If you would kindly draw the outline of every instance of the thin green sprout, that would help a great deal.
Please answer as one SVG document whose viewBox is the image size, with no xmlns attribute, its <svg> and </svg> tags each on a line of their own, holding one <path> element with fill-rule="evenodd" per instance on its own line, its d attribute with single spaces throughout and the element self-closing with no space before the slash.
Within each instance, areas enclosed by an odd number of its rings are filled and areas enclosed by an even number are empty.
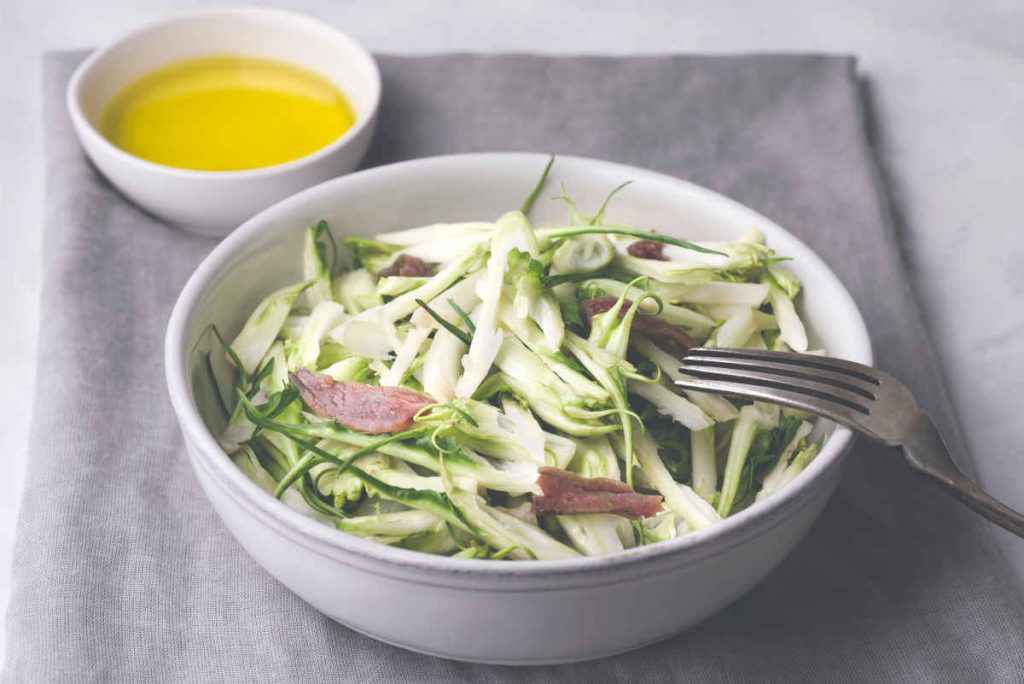
<svg viewBox="0 0 1024 684">
<path fill-rule="evenodd" d="M 467 346 L 471 346 L 471 337 L 463 331 L 446 320 L 438 314 L 428 305 L 421 299 L 415 299 L 415 302 L 427 312 L 436 322 L 458 338 L 462 342 Z"/>
<path fill-rule="evenodd" d="M 540 178 L 535 186 L 523 203 L 520 210 L 524 215 L 528 215 L 545 185 L 551 168 L 555 160 L 555 156 L 551 155 L 544 169 Z"/>
<path fill-rule="evenodd" d="M 474 335 L 476 331 L 476 326 L 466 311 L 460 307 L 458 303 L 451 297 L 446 300 L 466 326 L 470 333 L 470 335 Z"/>
<path fill-rule="evenodd" d="M 546 235 L 547 240 L 552 241 L 585 234 L 615 234 L 629 236 L 675 246 L 702 253 L 723 256 L 729 256 L 718 251 L 703 247 L 692 242 L 648 231 L 621 226 L 605 226 L 587 225 L 585 226 L 572 226 L 555 229 Z"/>
<path fill-rule="evenodd" d="M 230 413 L 222 394 L 212 364 L 211 352 L 205 351 L 203 355 L 205 371 L 211 384 L 213 392 L 216 398 L 219 407 L 226 422 L 230 418 Z"/>
</svg>

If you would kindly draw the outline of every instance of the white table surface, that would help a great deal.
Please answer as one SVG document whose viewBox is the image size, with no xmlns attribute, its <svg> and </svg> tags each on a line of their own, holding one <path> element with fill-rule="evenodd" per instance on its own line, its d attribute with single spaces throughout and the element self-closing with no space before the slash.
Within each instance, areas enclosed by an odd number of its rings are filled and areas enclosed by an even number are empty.
<svg viewBox="0 0 1024 684">
<path fill-rule="evenodd" d="M 880 160 L 888 181 L 912 281 L 945 366 L 946 375 L 984 485 L 1012 505 L 1024 510 L 1024 421 L 1018 411 L 1024 391 L 1024 285 L 1024 154 L 1024 4 L 1017 0 L 970 3 L 932 0 L 746 3 L 730 0 L 627 2 L 521 0 L 483 3 L 448 0 L 352 2 L 310 0 L 282 3 L 328 20 L 375 50 L 410 53 L 458 50 L 617 53 L 654 52 L 833 51 L 857 54 L 871 86 Z M 0 207 L 4 213 L 0 273 L 5 274 L 0 341 L 0 414 L 5 417 L 0 443 L 8 474 L 0 480 L 0 609 L 6 609 L 15 522 L 23 483 L 36 358 L 43 196 L 40 54 L 46 50 L 92 47 L 172 10 L 211 3 L 164 0 L 115 0 L 107 2 L 5 0 L 0 8 Z M 1005 550 L 1024 580 L 1024 545 L 1002 535 Z"/>
</svg>

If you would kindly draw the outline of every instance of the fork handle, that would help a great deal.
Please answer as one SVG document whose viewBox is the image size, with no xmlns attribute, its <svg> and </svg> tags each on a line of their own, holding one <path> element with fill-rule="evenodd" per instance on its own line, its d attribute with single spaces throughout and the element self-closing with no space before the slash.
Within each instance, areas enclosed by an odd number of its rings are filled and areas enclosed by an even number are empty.
<svg viewBox="0 0 1024 684">
<path fill-rule="evenodd" d="M 906 461 L 916 470 L 930 478 L 963 503 L 992 522 L 1024 539 L 1024 516 L 996 500 L 963 474 L 955 464 L 934 422 L 923 411 L 917 417 L 908 437 L 904 439 L 902 447 Z"/>
</svg>

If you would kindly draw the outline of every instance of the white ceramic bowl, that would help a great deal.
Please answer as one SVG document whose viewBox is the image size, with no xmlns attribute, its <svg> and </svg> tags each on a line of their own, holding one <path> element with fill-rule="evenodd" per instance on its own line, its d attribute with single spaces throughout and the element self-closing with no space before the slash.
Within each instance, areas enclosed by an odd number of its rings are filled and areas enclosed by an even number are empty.
<svg viewBox="0 0 1024 684">
<path fill-rule="evenodd" d="M 836 429 L 815 461 L 784 491 L 737 514 L 711 529 L 612 556 L 538 562 L 456 560 L 392 548 L 347 535 L 293 511 L 250 482 L 225 455 L 206 426 L 193 396 L 192 380 L 200 361 L 190 355 L 202 330 L 213 321 L 227 334 L 236 333 L 258 300 L 276 288 L 300 279 L 301 230 L 316 219 L 326 218 L 336 233 L 384 231 L 441 221 L 490 220 L 520 204 L 547 160 L 539 154 L 479 154 L 430 158 L 376 168 L 322 184 L 278 204 L 245 223 L 210 254 L 187 283 L 170 319 L 166 340 L 166 371 L 170 394 L 198 480 L 229 529 L 252 557 L 295 593 L 331 617 L 369 635 L 406 648 L 456 659 L 511 664 L 567 662 L 605 656 L 657 641 L 701 621 L 749 590 L 785 557 L 818 516 L 837 483 L 840 463 L 853 437 L 847 429 Z M 615 199 L 609 214 L 618 222 L 656 228 L 688 238 L 735 238 L 753 226 L 763 230 L 770 245 L 795 259 L 789 264 L 803 281 L 802 310 L 814 341 L 838 356 L 870 364 L 872 356 L 865 325 L 850 295 L 824 263 L 803 244 L 768 219 L 720 195 L 675 178 L 607 162 L 562 157 L 555 164 L 551 181 L 564 183 L 582 207 L 595 207 L 609 189 L 629 178 L 635 182 Z M 564 206 L 542 201 L 535 210 L 539 221 L 564 219 Z"/>
<path fill-rule="evenodd" d="M 380 75 L 374 58 L 351 38 L 324 23 L 302 15 L 279 10 L 244 8 L 205 10 L 186 13 L 139 28 L 87 58 L 75 72 L 67 88 L 67 108 L 83 148 L 101 172 L 131 200 L 157 216 L 208 236 L 223 236 L 257 212 L 298 191 L 355 169 L 365 154 L 374 131 L 381 89 Z M 175 61 L 213 54 L 232 54 L 281 60 L 312 70 L 329 79 L 345 94 L 357 115 L 354 126 L 333 143 L 305 157 L 278 165 L 250 170 L 220 172 L 183 170 L 149 162 L 127 153 L 110 143 L 97 129 L 106 104 L 123 87 L 156 68 Z"/>
</svg>

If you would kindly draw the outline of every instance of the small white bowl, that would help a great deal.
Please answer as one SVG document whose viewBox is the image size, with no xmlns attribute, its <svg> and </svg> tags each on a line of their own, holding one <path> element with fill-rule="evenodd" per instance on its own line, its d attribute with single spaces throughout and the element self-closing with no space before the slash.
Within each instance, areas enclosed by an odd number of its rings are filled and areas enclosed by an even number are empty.
<svg viewBox="0 0 1024 684">
<path fill-rule="evenodd" d="M 83 148 L 100 171 L 132 201 L 159 217 L 205 235 L 223 236 L 260 210 L 303 189 L 355 169 L 364 156 L 374 132 L 381 91 L 380 73 L 373 57 L 353 39 L 326 24 L 306 16 L 280 10 L 245 8 L 194 11 L 143 26 L 91 55 L 76 70 L 67 88 L 67 108 Z M 316 72 L 330 80 L 344 93 L 355 111 L 356 123 L 344 135 L 320 150 L 296 160 L 272 166 L 242 171 L 198 171 L 175 168 L 142 160 L 116 147 L 99 132 L 99 120 L 108 102 L 123 87 L 156 68 L 175 61 L 215 54 L 231 54 L 281 60 Z"/>
<path fill-rule="evenodd" d="M 236 334 L 255 304 L 272 290 L 301 279 L 302 230 L 315 219 L 326 218 L 336 235 L 374 233 L 443 221 L 490 220 L 521 203 L 547 161 L 545 156 L 525 154 L 479 154 L 428 158 L 376 168 L 322 184 L 282 202 L 252 218 L 214 249 L 188 281 L 173 311 L 166 335 L 165 366 L 170 395 L 197 478 L 228 528 L 252 557 L 295 593 L 332 618 L 366 634 L 403 647 L 455 659 L 507 664 L 535 664 L 577 661 L 614 654 L 654 642 L 700 622 L 749 590 L 785 557 L 817 518 L 838 482 L 842 458 L 853 438 L 849 429 L 837 428 L 816 459 L 787 488 L 710 528 L 668 542 L 645 546 L 615 555 L 558 561 L 501 562 L 451 559 L 394 548 L 347 535 L 290 509 L 251 482 L 227 457 L 199 413 L 192 380 L 201 375 L 197 339 L 211 322 L 228 335 Z M 630 191 L 619 194 L 609 211 L 615 221 L 659 229 L 689 239 L 735 239 L 754 226 L 764 231 L 768 244 L 794 260 L 786 263 L 804 282 L 800 306 L 813 343 L 840 357 L 870 364 L 872 355 L 866 328 L 854 301 L 833 273 L 807 246 L 766 218 L 714 192 L 668 176 L 607 162 L 560 156 L 552 170 L 552 187 L 563 182 L 582 207 L 595 207 L 610 189 L 631 178 Z M 534 208 L 539 223 L 564 220 L 564 206 L 543 201 Z"/>
</svg>

